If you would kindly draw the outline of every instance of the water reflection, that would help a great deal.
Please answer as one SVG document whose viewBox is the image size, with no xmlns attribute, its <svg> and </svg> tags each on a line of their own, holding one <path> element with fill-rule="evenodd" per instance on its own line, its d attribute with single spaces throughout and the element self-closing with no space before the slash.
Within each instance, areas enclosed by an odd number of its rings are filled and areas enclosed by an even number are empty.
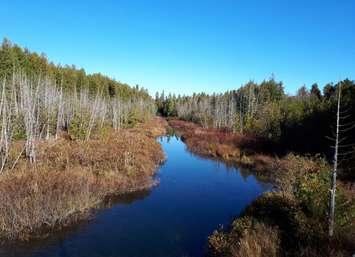
<svg viewBox="0 0 355 257">
<path fill-rule="evenodd" d="M 104 202 L 100 205 L 100 210 L 95 210 L 90 214 L 88 218 L 77 223 L 73 225 L 51 233 L 40 238 L 34 239 L 30 241 L 26 242 L 2 242 L 0 249 L 0 256 L 13 257 L 26 257 L 32 254 L 40 253 L 43 245 L 50 246 L 60 245 L 64 241 L 74 235 L 79 234 L 92 224 L 95 223 L 95 216 L 106 209 L 111 208 L 114 206 L 119 204 L 124 205 L 130 204 L 135 201 L 142 200 L 147 197 L 150 193 L 152 189 L 146 189 L 140 191 L 132 192 L 122 195 L 114 195 L 106 198 Z"/>
<path fill-rule="evenodd" d="M 115 205 L 120 204 L 130 204 L 138 200 L 142 200 L 148 196 L 149 196 L 150 193 L 152 189 L 145 189 L 147 190 L 142 190 L 140 191 L 127 193 L 123 195 L 117 195 L 111 196 L 106 198 L 104 202 L 103 208 L 110 208 Z"/>
</svg>

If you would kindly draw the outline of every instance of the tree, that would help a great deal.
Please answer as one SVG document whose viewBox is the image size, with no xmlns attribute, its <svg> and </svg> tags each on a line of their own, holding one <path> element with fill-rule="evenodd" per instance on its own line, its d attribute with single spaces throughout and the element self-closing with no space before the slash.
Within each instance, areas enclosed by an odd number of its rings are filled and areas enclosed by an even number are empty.
<svg viewBox="0 0 355 257">
<path fill-rule="evenodd" d="M 302 86 L 302 87 L 298 89 L 297 93 L 297 97 L 298 97 L 303 100 L 309 96 L 309 93 L 305 85 Z"/>
<path fill-rule="evenodd" d="M 336 90 L 335 89 L 334 85 L 332 84 L 328 84 L 324 87 L 323 92 L 323 94 L 326 99 L 329 99 L 334 96 Z"/>
<path fill-rule="evenodd" d="M 343 158 L 350 155 L 354 152 L 342 150 L 348 147 L 352 147 L 354 145 L 347 145 L 343 143 L 347 138 L 343 135 L 355 127 L 355 123 L 347 123 L 346 119 L 351 116 L 345 111 L 341 111 L 341 99 L 342 91 L 341 93 L 342 85 L 340 82 L 338 89 L 337 107 L 336 118 L 336 123 L 334 143 L 334 148 L 333 169 L 331 175 L 330 201 L 329 222 L 329 236 L 332 237 L 334 233 L 335 206 L 336 190 L 336 186 L 338 167 L 341 156 Z"/>
<path fill-rule="evenodd" d="M 284 95 L 284 90 L 282 82 L 276 82 L 273 77 L 270 79 L 262 82 L 259 87 L 260 93 L 260 95 L 265 102 L 270 101 L 280 101 Z"/>
<path fill-rule="evenodd" d="M 321 91 L 320 91 L 317 83 L 314 83 L 311 87 L 311 91 L 310 91 L 312 96 L 317 97 L 315 98 L 321 99 L 322 95 L 321 97 Z"/>
</svg>

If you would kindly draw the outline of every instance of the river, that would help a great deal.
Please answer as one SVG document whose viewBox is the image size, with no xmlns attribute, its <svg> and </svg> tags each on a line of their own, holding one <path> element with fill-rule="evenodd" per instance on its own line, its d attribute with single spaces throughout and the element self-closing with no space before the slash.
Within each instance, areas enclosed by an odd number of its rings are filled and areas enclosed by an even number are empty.
<svg viewBox="0 0 355 257">
<path fill-rule="evenodd" d="M 159 184 L 155 187 L 149 190 L 118 197 L 112 200 L 108 207 L 97 212 L 93 219 L 74 226 L 52 235 L 45 239 L 25 243 L 2 246 L 0 250 L 0 256 L 9 257 L 172 257 L 198 257 L 203 256 L 206 249 L 207 237 L 217 228 L 221 226 L 226 227 L 247 205 L 264 192 L 271 189 L 271 184 L 261 181 L 251 173 L 231 167 L 219 162 L 199 157 L 189 152 L 183 142 L 177 137 L 170 137 L 166 136 L 158 139 L 161 143 L 167 158 L 166 162 L 160 167 L 157 177 Z"/>
</svg>

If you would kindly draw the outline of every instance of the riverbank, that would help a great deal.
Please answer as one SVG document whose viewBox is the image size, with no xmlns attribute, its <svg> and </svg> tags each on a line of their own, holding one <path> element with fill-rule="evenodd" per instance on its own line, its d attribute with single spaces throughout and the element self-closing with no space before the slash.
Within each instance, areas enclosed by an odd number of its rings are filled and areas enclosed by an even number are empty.
<svg viewBox="0 0 355 257">
<path fill-rule="evenodd" d="M 13 168 L 4 172 L 0 177 L 0 238 L 12 240 L 16 239 L 25 240 L 34 237 L 41 237 L 52 231 L 74 223 L 89 216 L 92 210 L 99 207 L 101 202 L 110 195 L 129 192 L 151 187 L 156 183 L 154 176 L 158 166 L 164 159 L 164 154 L 160 145 L 154 138 L 165 133 L 166 121 L 157 117 L 150 121 L 130 129 L 121 129 L 117 131 L 108 129 L 88 140 L 74 140 L 69 136 L 64 134 L 56 140 L 37 142 L 38 150 L 36 165 L 21 157 Z M 17 141 L 10 158 L 16 159 L 19 151 L 23 144 Z"/>
<path fill-rule="evenodd" d="M 276 147 L 273 143 L 262 138 L 259 138 L 255 136 L 247 136 L 216 129 L 204 128 L 194 123 L 175 119 L 169 119 L 169 125 L 174 128 L 184 141 L 191 152 L 205 157 L 217 159 L 228 163 L 236 165 L 241 168 L 249 169 L 261 176 L 269 178 L 275 171 L 275 167 L 291 165 L 289 160 L 293 157 L 291 156 L 282 159 L 272 152 Z"/>
<path fill-rule="evenodd" d="M 193 123 L 180 120 L 169 119 L 169 125 L 180 134 L 190 151 L 203 156 L 216 159 L 255 171 L 259 175 L 271 179 L 277 190 L 263 195 L 250 205 L 240 216 L 234 220 L 229 228 L 216 230 L 208 239 L 209 249 L 212 256 L 220 257 L 297 256 L 350 256 L 355 250 L 355 205 L 353 195 L 344 190 L 343 184 L 338 185 L 336 198 L 337 206 L 335 221 L 336 225 L 335 235 L 331 238 L 328 237 L 328 210 L 330 181 L 329 177 L 330 167 L 325 160 L 317 156 L 302 156 L 291 153 L 274 152 L 276 146 L 264 139 L 252 136 L 245 136 L 215 129 L 205 129 Z"/>
</svg>

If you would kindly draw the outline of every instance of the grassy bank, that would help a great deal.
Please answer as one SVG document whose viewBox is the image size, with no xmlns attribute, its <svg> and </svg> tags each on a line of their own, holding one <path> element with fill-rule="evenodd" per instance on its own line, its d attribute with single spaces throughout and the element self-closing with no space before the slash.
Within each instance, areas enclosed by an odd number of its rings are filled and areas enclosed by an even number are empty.
<svg viewBox="0 0 355 257">
<path fill-rule="evenodd" d="M 239 167 L 251 169 L 260 175 L 265 176 L 269 176 L 271 171 L 276 167 L 275 162 L 281 161 L 272 151 L 277 148 L 274 144 L 260 137 L 242 135 L 212 128 L 203 128 L 195 123 L 173 119 L 169 119 L 169 125 L 177 131 L 177 133 L 181 135 L 189 150 L 204 157 L 215 158 L 229 163 L 238 165 Z M 286 158 L 281 165 L 284 165 Z"/>
<path fill-rule="evenodd" d="M 285 256 L 310 257 L 332 256 L 343 257 L 351 257 L 355 250 L 355 227 L 354 218 L 355 208 L 354 201 L 348 198 L 340 188 L 337 192 L 336 230 L 335 235 L 330 239 L 328 235 L 328 219 L 329 179 L 328 172 L 324 170 L 313 173 L 302 169 L 303 175 L 287 173 L 294 182 L 287 185 L 293 189 L 291 191 L 283 190 L 267 193 L 257 199 L 243 211 L 240 217 L 236 218 L 228 228 L 215 230 L 208 240 L 209 248 L 211 256 L 236 257 L 281 257 Z"/>
<path fill-rule="evenodd" d="M 328 163 L 323 159 L 317 156 L 311 157 L 302 156 L 291 153 L 286 154 L 281 151 L 274 151 L 278 147 L 264 139 L 253 136 L 246 136 L 215 129 L 205 129 L 193 123 L 179 120 L 169 120 L 169 124 L 181 135 L 189 150 L 200 155 L 217 159 L 253 170 L 260 175 L 272 180 L 277 189 L 275 192 L 270 192 L 259 198 L 246 209 L 239 218 L 235 219 L 229 228 L 216 230 L 208 239 L 211 256 L 237 257 L 286 256 L 350 256 L 355 250 L 355 207 L 353 190 L 346 190 L 342 183 L 338 185 L 336 204 L 336 235 L 329 240 L 328 233 L 328 221 L 330 177 L 330 168 Z"/>
<path fill-rule="evenodd" d="M 45 140 L 36 142 L 37 149 L 37 161 L 33 166 L 24 156 L 17 156 L 23 146 L 23 142 L 19 141 L 15 142 L 10 155 L 11 163 L 17 163 L 14 167 L 7 169 L 0 177 L 0 238 L 5 239 L 19 239 L 24 240 L 37 236 L 42 236 L 48 232 L 73 223 L 90 215 L 90 211 L 100 206 L 101 202 L 109 195 L 128 192 L 150 187 L 155 184 L 154 177 L 157 167 L 164 160 L 164 155 L 160 145 L 154 138 L 165 133 L 165 121 L 157 118 L 143 124 L 138 124 L 135 128 L 115 130 L 109 128 L 87 140 L 73 140 L 69 134 L 63 134 L 56 140 Z"/>
</svg>

